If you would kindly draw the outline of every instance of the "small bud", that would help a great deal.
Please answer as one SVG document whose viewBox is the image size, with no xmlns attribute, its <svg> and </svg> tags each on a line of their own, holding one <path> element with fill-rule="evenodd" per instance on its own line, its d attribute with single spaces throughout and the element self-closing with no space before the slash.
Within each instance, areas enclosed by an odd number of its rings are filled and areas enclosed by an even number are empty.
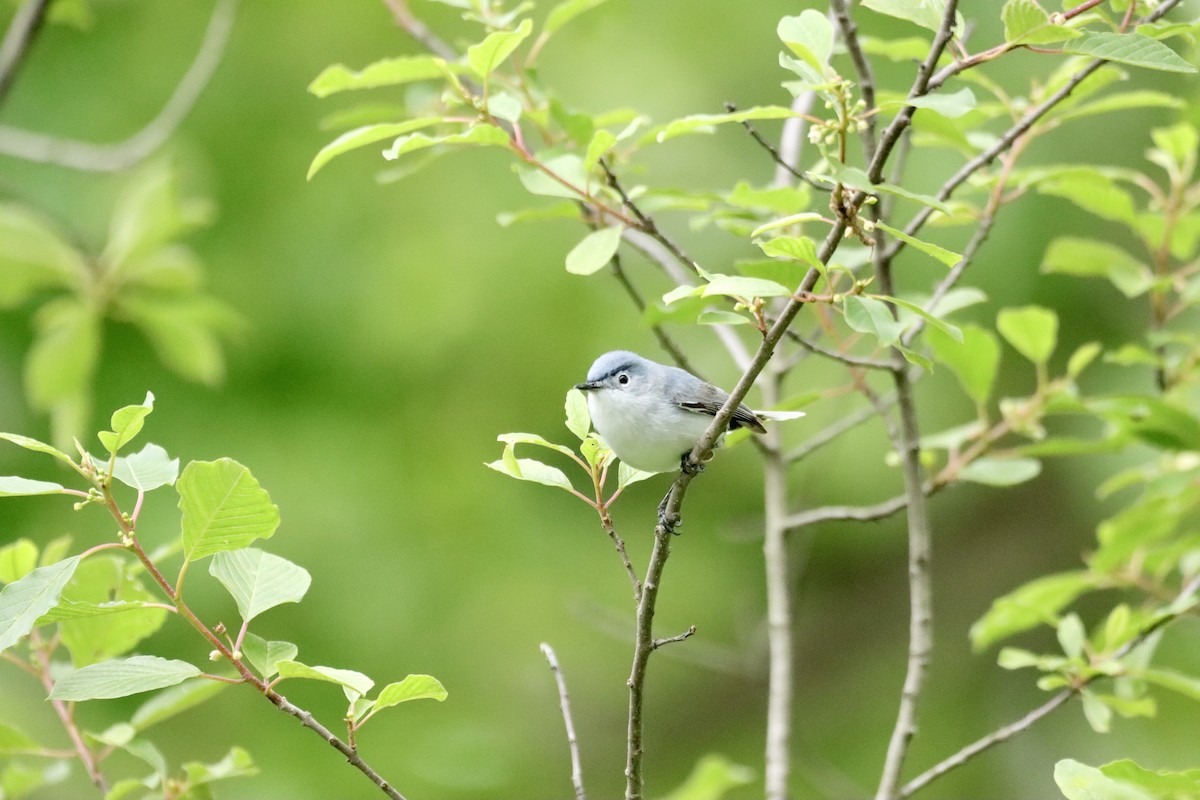
<svg viewBox="0 0 1200 800">
<path fill-rule="evenodd" d="M 214 662 L 221 660 L 222 656 L 219 650 L 213 649 L 209 654 L 209 660 Z"/>
<path fill-rule="evenodd" d="M 223 622 L 218 622 L 214 628 L 214 632 L 219 635 L 225 634 L 227 630 Z"/>
</svg>

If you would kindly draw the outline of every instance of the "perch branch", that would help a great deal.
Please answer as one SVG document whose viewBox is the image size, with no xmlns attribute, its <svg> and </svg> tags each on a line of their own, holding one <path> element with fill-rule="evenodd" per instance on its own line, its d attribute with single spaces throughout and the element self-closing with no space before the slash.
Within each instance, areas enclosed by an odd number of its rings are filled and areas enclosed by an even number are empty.
<svg viewBox="0 0 1200 800">
<path fill-rule="evenodd" d="M 554 677 L 557 687 L 561 711 L 565 726 L 572 767 L 572 784 L 574 788 L 576 800 L 586 800 L 586 794 L 583 782 L 582 771 L 579 749 L 575 731 L 565 679 L 559 666 L 555 653 L 549 644 L 541 643 L 540 648 L 549 665 Z"/>
</svg>

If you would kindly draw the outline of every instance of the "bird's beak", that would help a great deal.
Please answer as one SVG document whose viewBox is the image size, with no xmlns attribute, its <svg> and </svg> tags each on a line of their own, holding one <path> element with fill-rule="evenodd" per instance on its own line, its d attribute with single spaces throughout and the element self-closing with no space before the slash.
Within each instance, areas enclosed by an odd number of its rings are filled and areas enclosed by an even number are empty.
<svg viewBox="0 0 1200 800">
<path fill-rule="evenodd" d="M 574 388 L 581 391 L 588 391 L 601 388 L 601 384 L 596 381 L 589 381 L 577 384 L 576 384 Z"/>
</svg>

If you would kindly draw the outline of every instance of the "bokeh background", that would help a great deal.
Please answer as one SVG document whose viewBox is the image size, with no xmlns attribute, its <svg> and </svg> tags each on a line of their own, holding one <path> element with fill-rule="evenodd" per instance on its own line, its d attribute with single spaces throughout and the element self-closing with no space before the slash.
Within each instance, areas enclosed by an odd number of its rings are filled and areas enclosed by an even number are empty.
<svg viewBox="0 0 1200 800">
<path fill-rule="evenodd" d="M 445 156 L 400 182 L 381 184 L 375 147 L 336 161 L 309 183 L 303 177 L 313 154 L 334 135 L 319 128 L 321 118 L 347 104 L 307 95 L 305 86 L 328 63 L 362 64 L 416 50 L 380 2 L 244 1 L 223 64 L 167 148 L 191 192 L 211 196 L 219 208 L 214 224 L 188 239 L 207 264 L 209 289 L 249 321 L 246 337 L 228 350 L 228 376 L 215 388 L 191 385 L 165 370 L 133 329 L 109 325 L 96 387 L 97 427 L 113 408 L 158 395 L 144 436 L 186 460 L 230 456 L 249 466 L 282 509 L 283 527 L 265 547 L 308 568 L 315 580 L 303 604 L 274 609 L 254 626 L 262 636 L 298 642 L 302 661 L 364 671 L 382 684 L 415 672 L 436 675 L 450 691 L 446 703 L 417 702 L 378 716 L 361 738 L 362 753 L 412 799 L 561 798 L 570 794 L 568 754 L 552 678 L 537 645 L 553 644 L 567 676 L 591 796 L 620 795 L 633 610 L 626 577 L 590 510 L 563 492 L 510 480 L 482 466 L 500 454 L 495 435 L 524 429 L 566 442 L 562 396 L 600 352 L 621 347 L 663 356 L 614 280 L 567 275 L 561 261 L 582 231 L 570 221 L 499 227 L 497 213 L 540 203 L 524 194 L 504 154 L 480 151 Z M 694 640 L 658 652 L 651 665 L 647 731 L 648 794 L 663 798 L 705 753 L 720 752 L 761 772 L 766 677 L 759 473 L 753 450 L 724 453 L 692 488 L 655 620 L 663 636 L 696 624 Z M 937 646 L 910 768 L 921 769 L 1041 701 L 1030 675 L 998 670 L 993 653 L 971 654 L 965 632 L 996 596 L 1041 573 L 1076 567 L 1112 502 L 1097 502 L 1092 489 L 1123 457 L 1054 461 L 1036 481 L 1011 491 L 962 487 L 934 499 Z M 796 797 L 851 799 L 872 795 L 898 701 L 907 635 L 906 545 L 899 520 L 863 526 L 829 526 L 796 538 Z M 790 100 L 779 84 L 777 20 L 814 3 L 613 0 L 569 26 L 544 51 L 541 78 L 573 106 L 595 111 L 629 105 L 662 122 L 685 114 Z M 97 141 L 118 141 L 154 115 L 190 62 L 212 5 L 178 0 L 98 0 L 93 29 L 46 28 L 0 114 L 1 123 Z M 235 741 L 251 750 L 262 773 L 219 787 L 222 798 L 367 798 L 376 792 L 323 743 L 249 692 L 231 689 L 201 709 L 162 725 L 154 738 L 172 760 L 217 760 Z M 970 277 L 991 299 L 975 313 L 987 323 L 999 307 L 1035 302 L 1055 308 L 1065 320 L 1061 358 L 1083 340 L 1118 344 L 1135 334 L 1146 311 L 1102 284 L 1038 274 L 1044 244 L 1064 230 L 1093 234 L 1098 221 L 1055 200 L 1030 195 L 1006 210 Z M 1163 701 L 1157 721 L 1119 721 L 1112 735 L 1095 736 L 1073 706 L 928 789 L 925 798 L 1056 797 L 1051 767 L 1060 757 L 1098 763 L 1126 755 L 1157 768 L 1200 765 L 1196 707 Z M 769 181 L 773 165 L 745 135 L 733 128 L 648 150 L 626 180 L 698 190 Z M 98 250 L 122 176 L 100 176 L 0 159 L 0 196 L 41 208 Z M 866 426 L 792 472 L 793 496 L 803 505 L 884 499 L 897 491 L 900 477 L 883 463 L 880 426 Z M 1027 163 L 1138 164 L 1152 126 L 1173 120 L 1168 111 L 1094 117 L 1032 147 Z M 112 526 L 94 512 L 75 514 L 54 498 L 22 498 L 0 504 L 0 542 L 72 533 L 82 546 L 104 541 Z M 0 429 L 46 437 L 48 423 L 24 402 L 19 375 L 32 336 L 28 309 L 0 315 Z M 47 741 L 65 741 L 35 686 L 14 669 L 0 665 L 3 716 Z M 639 565 L 647 557 L 653 510 L 668 480 L 635 485 L 616 506 L 616 522 Z M 934 375 L 918 388 L 925 428 L 934 431 L 966 420 L 972 412 L 951 378 Z M 747 245 L 665 214 L 659 221 L 711 267 L 751 254 Z M 708 376 L 730 386 L 737 376 L 709 331 L 679 328 L 678 336 Z M 285 691 L 336 729 L 344 701 L 332 685 L 297 685 Z M 144 648 L 202 663 L 208 650 L 180 624 L 168 624 Z M 1003 59 L 989 74 L 1015 90 L 1048 71 L 1046 58 L 1023 52 Z M 178 535 L 170 494 L 152 495 L 140 528 L 150 545 Z M 917 149 L 911 163 L 915 189 L 930 189 L 953 163 L 945 151 Z M 235 624 L 235 606 L 220 590 L 192 580 L 193 600 L 207 619 Z M 55 478 L 46 461 L 12 447 L 0 451 L 0 473 Z M 1196 80 L 1151 73 L 1130 80 L 1183 96 L 1196 122 Z M 450 40 L 473 34 L 448 8 L 417 1 L 414 7 Z M 138 705 L 135 699 L 92 703 L 80 711 L 85 724 L 100 729 Z M 1199 626 L 1180 625 L 1167 641 L 1180 658 L 1200 660 Z M 1033 376 L 1007 350 L 1003 395 L 1030 390 Z M 982 4 L 973 43 L 999 41 L 998 2 Z M 861 11 L 861 24 L 876 35 L 918 35 L 918 29 Z M 839 403 L 813 406 L 797 441 L 838 417 Z M 912 66 L 880 62 L 882 84 L 907 87 Z M 80 772 L 42 797 L 89 797 Z M 651 294 L 667 288 L 650 268 L 632 259 L 633 275 Z M 1129 378 L 1100 366 L 1091 388 Z M 939 241 L 959 247 L 969 232 L 950 229 Z M 1032 633 L 1023 644 L 1051 647 L 1051 637 Z M 931 274 L 912 260 L 913 286 Z M 729 796 L 759 796 L 761 781 Z"/>
</svg>

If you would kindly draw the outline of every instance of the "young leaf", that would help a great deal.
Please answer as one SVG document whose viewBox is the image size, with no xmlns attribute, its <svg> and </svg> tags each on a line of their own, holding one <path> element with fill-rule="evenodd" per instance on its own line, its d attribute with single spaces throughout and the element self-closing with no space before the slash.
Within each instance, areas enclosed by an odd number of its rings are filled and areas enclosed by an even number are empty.
<svg viewBox="0 0 1200 800">
<path fill-rule="evenodd" d="M 791 51 L 809 65 L 813 71 L 812 77 L 817 80 L 824 80 L 833 48 L 834 37 L 832 25 L 826 15 L 812 9 L 806 9 L 798 16 L 784 16 L 777 25 L 778 36 Z"/>
<path fill-rule="evenodd" d="M 650 478 L 659 473 L 644 471 L 629 466 L 623 462 L 618 462 L 618 488 L 622 489 L 628 485 Z"/>
<path fill-rule="evenodd" d="M 935 93 L 913 98 L 904 98 L 888 101 L 880 104 L 881 108 L 898 106 L 903 107 L 910 106 L 930 110 L 944 117 L 953 119 L 963 116 L 977 107 L 976 99 L 971 89 L 965 87 L 959 91 L 951 93 Z"/>
<path fill-rule="evenodd" d="M 949 267 L 954 267 L 962 259 L 962 255 L 933 244 L 908 235 L 901 231 L 881 222 L 876 222 L 875 227 L 912 246 L 918 250 L 934 258 Z"/>
<path fill-rule="evenodd" d="M 768 280 L 743 276 L 719 274 L 712 274 L 709 281 L 702 288 L 701 292 L 702 296 L 727 296 L 737 298 L 745 298 L 783 296 L 791 296 L 791 290 L 781 284 Z"/>
<path fill-rule="evenodd" d="M 183 768 L 189 790 L 186 796 L 197 797 L 212 797 L 211 790 L 207 789 L 207 784 L 218 780 L 255 775 L 259 772 L 249 753 L 241 747 L 234 746 L 219 762 L 208 764 L 193 761 L 184 763 Z"/>
<path fill-rule="evenodd" d="M 201 670 L 187 662 L 153 656 L 134 656 L 124 659 L 115 659 L 83 667 L 67 674 L 58 680 L 49 695 L 51 699 L 76 701 L 118 698 L 175 685 L 201 674 Z"/>
<path fill-rule="evenodd" d="M 1108 777 L 1100 770 L 1070 759 L 1057 761 L 1054 771 L 1054 779 L 1059 789 L 1067 800 L 1133 800 L 1156 800 L 1156 797 L 1130 784 Z"/>
<path fill-rule="evenodd" d="M 165 689 L 149 699 L 138 708 L 130 719 L 130 724 L 136 732 L 141 732 L 154 725 L 199 705 L 229 687 L 229 683 L 204 679 L 186 680 L 175 686 Z"/>
<path fill-rule="evenodd" d="M 580 275 L 591 275 L 606 266 L 616 253 L 621 240 L 622 226 L 615 225 L 593 231 L 586 235 L 566 256 L 566 270 L 570 273 Z"/>
<path fill-rule="evenodd" d="M 367 676 L 357 671 L 321 666 L 309 666 L 295 660 L 282 660 L 276 665 L 281 679 L 296 678 L 323 681 L 337 684 L 360 697 L 366 695 L 374 685 L 374 681 Z"/>
<path fill-rule="evenodd" d="M 1158 800 L 1169 798 L 1183 800 L 1191 800 L 1200 795 L 1200 769 L 1191 769 L 1183 771 L 1154 771 L 1141 767 L 1131 760 L 1123 759 L 1104 765 L 1100 769 L 1107 777 L 1148 790 Z"/>
<path fill-rule="evenodd" d="M 587 438 L 591 425 L 587 401 L 582 391 L 572 388 L 566 393 L 565 405 L 566 425 L 569 431 L 582 441 Z"/>
<path fill-rule="evenodd" d="M 51 455 L 70 466 L 74 466 L 73 460 L 66 454 L 50 445 L 31 438 L 16 434 L 0 432 L 0 439 L 6 440 L 26 449 Z"/>
<path fill-rule="evenodd" d="M 1101 173 L 1093 169 L 1074 169 L 1062 171 L 1036 183 L 1036 188 L 1039 193 L 1062 197 L 1089 212 L 1108 220 L 1120 222 L 1131 227 L 1136 225 L 1137 213 L 1131 193 L 1117 185 L 1113 177 Z"/>
<path fill-rule="evenodd" d="M 490 462 L 485 465 L 492 469 L 520 480 L 530 481 L 570 491 L 572 487 L 570 482 L 562 471 L 556 468 L 532 459 L 519 459 L 513 458 Z"/>
<path fill-rule="evenodd" d="M 733 122 L 768 119 L 783 119 L 795 116 L 795 112 L 789 108 L 781 106 L 763 106 L 722 114 L 700 114 L 684 117 L 651 129 L 641 137 L 640 144 L 661 143 L 678 136 L 696 133 L 711 133 L 715 125 Z"/>
<path fill-rule="evenodd" d="M 72 401 L 87 396 L 99 354 L 101 334 L 100 322 L 94 310 L 75 298 L 61 297 L 44 304 L 35 317 L 36 336 L 27 354 L 24 371 L 25 385 L 30 402 L 36 409 L 47 411 L 59 403 Z"/>
<path fill-rule="evenodd" d="M 334 158 L 352 150 L 387 139 L 394 139 L 404 134 L 440 123 L 443 119 L 436 117 L 427 117 L 400 123 L 376 124 L 359 127 L 344 133 L 318 151 L 309 168 L 306 178 L 310 180 L 327 163 Z"/>
<path fill-rule="evenodd" d="M 4 586 L 0 591 L 0 652 L 4 651 L 29 633 L 42 615 L 57 604 L 62 592 L 81 561 L 77 555 L 51 565 L 34 569 L 19 579 Z"/>
<path fill-rule="evenodd" d="M 1049 14 L 1034 0 L 1008 0 L 1003 7 L 1001 14 L 1004 25 L 1004 37 L 1006 42 L 1016 44 L 1046 44 L 1080 36 L 1079 32 L 1066 26 L 1051 23 Z"/>
<path fill-rule="evenodd" d="M 543 26 L 544 35 L 550 35 L 554 33 L 576 17 L 602 4 L 606 0 L 565 0 L 554 7 L 548 14 Z"/>
<path fill-rule="evenodd" d="M 1052 574 L 1037 578 L 996 599 L 986 613 L 971 626 L 969 634 L 973 650 L 979 652 L 997 641 L 1032 628 L 1054 618 L 1061 610 L 1090 589 L 1096 588 L 1097 579 L 1088 572 L 1082 570 Z"/>
<path fill-rule="evenodd" d="M 113 477 L 125 484 L 142 492 L 147 492 L 165 485 L 173 485 L 179 475 L 179 458 L 171 459 L 163 448 L 155 444 L 148 443 L 137 453 L 124 457 L 118 457 L 114 465 Z"/>
<path fill-rule="evenodd" d="M 382 156 L 388 160 L 395 160 L 408 153 L 440 145 L 465 145 L 506 147 L 510 144 L 508 134 L 496 126 L 485 124 L 478 124 L 459 133 L 431 137 L 421 133 L 414 133 L 397 138 L 391 147 L 383 151 Z"/>
<path fill-rule="evenodd" d="M 161 628 L 168 612 L 162 607 L 146 608 L 147 604 L 158 598 L 145 587 L 136 571 L 126 569 L 120 558 L 105 554 L 90 557 L 80 564 L 71 581 L 63 591 L 59 604 L 41 619 L 61 618 L 58 624 L 58 633 L 75 666 L 80 667 L 127 654 L 143 640 Z"/>
<path fill-rule="evenodd" d="M 186 467 L 176 483 L 182 517 L 182 536 L 185 558 L 191 561 L 222 551 L 239 549 L 259 538 L 270 538 L 280 524 L 278 509 L 247 468 L 230 459 L 224 458 L 213 462 L 192 462 Z"/>
<path fill-rule="evenodd" d="M 731 761 L 726 756 L 718 754 L 707 754 L 697 762 L 683 784 L 667 795 L 666 800 L 720 800 L 731 790 L 754 782 L 756 778 L 754 770 Z"/>
<path fill-rule="evenodd" d="M 1024 357 L 1040 366 L 1045 364 L 1055 349 L 1057 339 L 1058 321 L 1057 315 L 1051 310 L 1038 306 L 1025 306 L 1027 307 L 1003 309 L 997 316 L 997 329 L 1006 340 Z"/>
<path fill-rule="evenodd" d="M 990 399 L 1000 360 L 1000 345 L 993 333 L 973 324 L 967 324 L 961 329 L 963 341 L 957 342 L 939 331 L 930 331 L 926 338 L 937 361 L 946 366 L 955 374 L 967 395 L 979 406 L 985 405 Z"/>
<path fill-rule="evenodd" d="M 382 688 L 368 712 L 360 718 L 360 726 L 381 709 L 395 706 L 408 701 L 420 699 L 433 699 L 440 702 L 445 700 L 448 694 L 444 687 L 437 679 L 427 675 L 408 675 L 402 681 L 389 684 Z"/>
<path fill-rule="evenodd" d="M 277 666 L 279 662 L 294 660 L 298 654 L 298 648 L 295 644 L 284 641 L 268 641 L 248 632 L 243 641 L 243 655 L 259 673 L 261 677 L 268 680 L 274 677 L 278 672 Z"/>
<path fill-rule="evenodd" d="M 0 723 L 0 755 L 9 756 L 19 754 L 27 754 L 38 753 L 46 749 L 19 729 L 8 724 Z"/>
<path fill-rule="evenodd" d="M 148 391 L 142 404 L 123 407 L 113 414 L 111 420 L 112 431 L 99 432 L 98 437 L 110 453 L 115 455 L 123 446 L 137 436 L 144 424 L 145 417 L 153 410 L 154 394 Z"/>
<path fill-rule="evenodd" d="M 498 435 L 497 440 L 510 446 L 514 446 L 518 444 L 528 444 L 547 448 L 569 456 L 573 455 L 571 448 L 551 442 L 536 434 L 518 432 Z"/>
<path fill-rule="evenodd" d="M 1002 487 L 1015 485 L 1035 478 L 1041 471 L 1041 462 L 1031 458 L 995 458 L 986 457 L 977 459 L 961 469 L 957 475 L 961 480 L 988 485 Z"/>
<path fill-rule="evenodd" d="M 1162 71 L 1186 73 L 1196 72 L 1197 68 L 1182 58 L 1170 48 L 1155 39 L 1136 33 L 1089 32 L 1065 42 L 1061 47 L 1064 52 L 1095 57 L 1115 62 Z"/>
<path fill-rule="evenodd" d="M 1047 248 L 1041 267 L 1041 272 L 1085 276 L 1103 277 L 1109 281 L 1124 295 L 1129 298 L 1137 297 L 1149 290 L 1153 283 L 1153 276 L 1144 264 L 1121 247 L 1092 239 L 1066 236 L 1054 239 Z"/>
<path fill-rule="evenodd" d="M 417 81 L 443 78 L 448 73 L 461 73 L 466 71 L 465 67 L 447 62 L 434 56 L 406 56 L 376 61 L 357 72 L 341 64 L 334 64 L 323 70 L 308 86 L 308 92 L 322 98 L 338 92 L 404 84 Z"/>
<path fill-rule="evenodd" d="M 909 21 L 929 30 L 936 31 L 940 28 L 945 12 L 946 4 L 945 0 L 863 0 L 863 6 L 879 13 Z M 962 32 L 964 24 L 961 13 L 956 14 L 955 31 Z M 928 45 L 923 56 L 928 53 Z"/>
<path fill-rule="evenodd" d="M 1111 728 L 1112 710 L 1099 695 L 1085 688 L 1080 693 L 1084 715 L 1090 726 L 1096 733 L 1108 733 Z"/>
<path fill-rule="evenodd" d="M 481 42 L 468 48 L 466 54 L 467 62 L 473 72 L 479 77 L 486 80 L 491 73 L 511 55 L 524 39 L 528 37 L 532 30 L 532 20 L 526 19 L 513 31 L 496 31 L 490 34 Z"/>
<path fill-rule="evenodd" d="M 25 576 L 37 566 L 38 552 L 37 546 L 28 539 L 22 538 L 0 548 L 0 583 L 12 583 Z"/>
<path fill-rule="evenodd" d="M 1070 613 L 1063 616 L 1056 628 L 1057 637 L 1064 652 L 1068 657 L 1074 659 L 1082 657 L 1084 653 L 1084 645 L 1087 640 L 1087 634 L 1081 619 L 1076 613 Z"/>
<path fill-rule="evenodd" d="M 957 342 L 963 342 L 963 334 L 959 328 L 936 317 L 917 304 L 904 300 L 884 295 L 866 295 L 869 297 L 895 305 L 907 310 L 919 316 L 931 325 Z"/>
<path fill-rule="evenodd" d="M 546 171 L 529 166 L 519 165 L 517 169 L 519 179 L 526 190 L 535 195 L 555 197 L 578 200 L 581 192 L 585 191 L 589 181 L 588 173 L 583 166 L 583 161 L 577 154 L 567 153 L 541 161 Z M 550 177 L 551 173 L 558 179 Z"/>
<path fill-rule="evenodd" d="M 890 346 L 898 342 L 902 328 L 901 324 L 896 320 L 883 302 L 868 297 L 848 296 L 844 298 L 844 315 L 847 325 L 854 330 L 864 333 L 874 335 L 882 346 Z"/>
<path fill-rule="evenodd" d="M 19 206 L 4 203 L 0 208 L 0 308 L 12 308 L 18 306 L 43 287 L 74 288 L 89 271 L 84 259 L 69 243 L 52 222 Z"/>
<path fill-rule="evenodd" d="M 248 622 L 267 610 L 283 603 L 300 602 L 311 584 L 311 576 L 306 570 L 283 558 L 254 548 L 245 548 L 237 551 L 215 553 L 208 572 L 220 581 L 234 598 L 243 622 Z"/>
</svg>

